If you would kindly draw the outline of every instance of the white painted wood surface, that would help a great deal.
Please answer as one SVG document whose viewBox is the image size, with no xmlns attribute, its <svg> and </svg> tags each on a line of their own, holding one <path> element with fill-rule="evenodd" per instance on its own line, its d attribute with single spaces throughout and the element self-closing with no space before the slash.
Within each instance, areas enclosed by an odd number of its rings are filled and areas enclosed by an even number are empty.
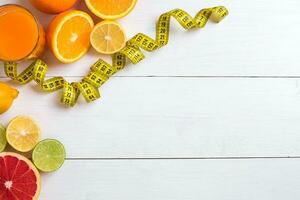
<svg viewBox="0 0 300 200">
<path fill-rule="evenodd" d="M 300 159 L 296 160 L 292 159 L 260 159 L 256 160 L 120 160 L 90 161 L 68 161 L 61 170 L 54 174 L 48 176 L 44 176 L 41 199 L 51 200 L 56 199 L 63 200 L 67 199 L 90 200 L 98 199 L 129 200 L 133 199 L 137 200 L 141 199 L 146 200 L 197 200 L 201 199 L 218 200 L 248 200 L 259 199 L 263 200 L 276 199 L 298 200 L 300 195 L 300 176 L 299 171 Z"/>
<path fill-rule="evenodd" d="M 60 139 L 66 146 L 68 159 L 62 169 L 56 173 L 44 176 L 41 200 L 68 200 L 111 199 L 136 200 L 140 199 L 163 200 L 201 199 L 218 200 L 250 200 L 254 199 L 292 200 L 300 198 L 300 135 L 300 91 L 299 87 L 300 75 L 300 43 L 299 12 L 300 2 L 296 0 L 248 0 L 240 1 L 228 0 L 204 1 L 192 0 L 188 1 L 176 0 L 139 0 L 137 7 L 130 15 L 120 21 L 130 37 L 139 31 L 154 36 L 154 24 L 160 14 L 171 9 L 180 7 L 192 14 L 205 7 L 223 5 L 229 8 L 231 14 L 220 24 L 209 23 L 204 30 L 186 33 L 176 23 L 172 23 L 171 40 L 169 45 L 157 52 L 146 53 L 147 59 L 135 66 L 131 66 L 119 73 L 101 88 L 102 99 L 89 105 L 81 99 L 78 105 L 73 109 L 65 109 L 58 103 L 59 93 L 45 94 L 33 83 L 25 86 L 16 86 L 20 91 L 20 95 L 11 110 L 0 118 L 1 123 L 7 124 L 12 117 L 21 114 L 30 115 L 38 121 L 43 131 L 43 138 L 51 137 Z M 87 72 L 89 67 L 99 56 L 92 49 L 86 57 L 75 64 L 65 65 L 56 62 L 48 51 L 43 58 L 50 64 L 49 76 L 64 75 L 70 81 L 77 81 Z M 30 9 L 40 18 L 45 26 L 53 18 L 37 11 L 25 0 L 1 0 L 0 5 L 8 3 L 19 3 Z M 1 68 L 0 80 L 14 84 L 6 79 Z M 84 8 L 84 3 L 80 2 L 77 7 Z M 293 157 L 288 159 L 282 157 Z"/>
<path fill-rule="evenodd" d="M 300 156 L 300 150 L 300 109 L 299 104 L 300 100 L 299 79 L 245 78 L 197 78 L 155 77 L 151 78 L 145 77 L 114 77 L 102 89 L 102 100 L 87 105 L 82 99 L 74 109 L 65 109 L 60 107 L 58 94 L 45 94 L 40 92 L 34 83 L 20 88 L 21 93 L 13 108 L 1 118 L 5 124 L 15 115 L 21 113 L 33 116 L 38 120 L 42 127 L 44 136 L 59 138 L 63 141 L 68 150 L 68 156 L 74 158 L 139 157 L 203 157 L 276 156 Z"/>
</svg>

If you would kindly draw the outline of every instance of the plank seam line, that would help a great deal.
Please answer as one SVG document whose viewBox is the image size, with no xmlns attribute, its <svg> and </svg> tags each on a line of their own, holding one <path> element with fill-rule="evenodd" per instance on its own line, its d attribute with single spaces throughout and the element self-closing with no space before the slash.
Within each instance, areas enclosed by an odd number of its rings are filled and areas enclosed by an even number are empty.
<svg viewBox="0 0 300 200">
<path fill-rule="evenodd" d="M 276 156 L 272 157 L 175 157 L 171 158 L 167 157 L 160 157 L 162 158 L 157 157 L 141 158 L 135 157 L 137 158 L 132 157 L 116 158 L 113 157 L 109 158 L 110 157 L 104 158 L 67 158 L 65 159 L 70 161 L 85 160 L 246 160 L 265 159 L 300 159 L 300 156 Z"/>
</svg>

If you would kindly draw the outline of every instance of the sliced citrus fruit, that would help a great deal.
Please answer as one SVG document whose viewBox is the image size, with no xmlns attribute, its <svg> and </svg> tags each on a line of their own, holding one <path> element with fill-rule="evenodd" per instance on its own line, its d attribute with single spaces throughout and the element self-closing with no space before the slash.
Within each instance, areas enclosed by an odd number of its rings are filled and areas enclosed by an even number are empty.
<svg viewBox="0 0 300 200">
<path fill-rule="evenodd" d="M 123 48 L 125 46 L 126 42 L 126 37 L 122 27 L 118 22 L 106 20 L 99 23 L 95 26 L 90 36 L 90 40 L 93 47 L 97 52 L 104 54 L 112 54 L 117 52 Z"/>
<path fill-rule="evenodd" d="M 6 131 L 4 127 L 0 124 L 0 152 L 4 151 L 5 147 L 6 149 L 7 142 L 5 134 Z"/>
<path fill-rule="evenodd" d="M 48 28 L 47 35 L 47 39 L 48 45 L 55 56 L 58 60 L 64 63 L 71 63 L 76 61 L 80 59 L 84 55 L 85 55 L 89 48 L 90 44 L 89 37 L 94 25 L 92 18 L 85 12 L 76 10 L 67 11 L 60 14 L 56 16 L 50 24 Z"/>
<path fill-rule="evenodd" d="M 6 137 L 9 144 L 15 149 L 21 152 L 27 152 L 32 150 L 38 142 L 40 138 L 40 129 L 39 127 L 34 120 L 29 117 L 25 116 L 19 116 L 15 118 L 9 123 L 9 124 L 6 130 Z"/>
<path fill-rule="evenodd" d="M 38 171 L 32 163 L 26 158 L 18 154 L 14 153 L 0 153 L 0 200 L 37 200 L 40 192 L 40 187 L 41 183 L 40 179 L 40 175 Z"/>
<path fill-rule="evenodd" d="M 99 17 L 103 19 L 112 19 L 110 20 L 122 18 L 131 12 L 135 6 L 137 2 L 137 0 L 85 0 L 87 6 L 92 13 Z"/>
<path fill-rule="evenodd" d="M 32 158 L 34 163 L 37 168 L 44 172 L 52 172 L 57 170 L 63 165 L 65 158 L 66 155 L 64 147 L 59 141 L 52 139 L 47 139 L 42 141 L 37 144 L 33 151 Z"/>
</svg>

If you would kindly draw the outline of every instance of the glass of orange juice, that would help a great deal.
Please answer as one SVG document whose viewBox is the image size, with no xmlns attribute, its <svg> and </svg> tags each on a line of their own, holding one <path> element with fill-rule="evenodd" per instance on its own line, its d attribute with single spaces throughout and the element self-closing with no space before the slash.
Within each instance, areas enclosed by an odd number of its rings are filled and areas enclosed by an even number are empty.
<svg viewBox="0 0 300 200">
<path fill-rule="evenodd" d="M 0 6 L 0 60 L 5 61 L 11 61 L 16 62 L 28 59 L 36 58 L 40 56 L 44 49 L 45 45 L 45 33 L 43 28 L 31 12 L 24 8 L 18 5 L 12 4 L 9 4 Z"/>
</svg>

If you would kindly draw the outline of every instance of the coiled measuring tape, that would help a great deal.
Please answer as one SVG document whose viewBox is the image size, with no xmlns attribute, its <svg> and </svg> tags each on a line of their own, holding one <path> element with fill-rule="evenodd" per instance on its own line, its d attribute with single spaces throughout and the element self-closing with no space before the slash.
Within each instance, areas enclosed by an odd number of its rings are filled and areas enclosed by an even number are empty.
<svg viewBox="0 0 300 200">
<path fill-rule="evenodd" d="M 203 28 L 209 19 L 217 23 L 224 19 L 228 14 L 228 10 L 222 6 L 217 7 L 201 9 L 194 18 L 184 11 L 180 9 L 175 9 L 163 14 L 160 16 L 156 26 L 156 39 L 153 39 L 143 33 L 139 33 L 129 40 L 124 48 L 118 52 L 112 55 L 112 66 L 100 58 L 95 64 L 93 64 L 88 74 L 79 82 L 68 83 L 63 77 L 56 77 L 45 80 L 46 74 L 48 70 L 47 64 L 38 58 L 26 69 L 22 73 L 18 75 L 17 70 L 17 63 L 13 62 L 5 62 L 4 65 L 6 75 L 15 81 L 20 84 L 25 84 L 33 80 L 45 91 L 50 92 L 62 90 L 61 102 L 67 106 L 72 107 L 75 105 L 80 94 L 82 94 L 88 103 L 100 98 L 99 88 L 114 74 L 125 67 L 127 58 L 134 64 L 138 64 L 145 57 L 141 49 L 151 52 L 160 48 L 168 44 L 169 39 L 170 25 L 171 17 L 175 18 L 181 25 L 186 30 Z"/>
</svg>

